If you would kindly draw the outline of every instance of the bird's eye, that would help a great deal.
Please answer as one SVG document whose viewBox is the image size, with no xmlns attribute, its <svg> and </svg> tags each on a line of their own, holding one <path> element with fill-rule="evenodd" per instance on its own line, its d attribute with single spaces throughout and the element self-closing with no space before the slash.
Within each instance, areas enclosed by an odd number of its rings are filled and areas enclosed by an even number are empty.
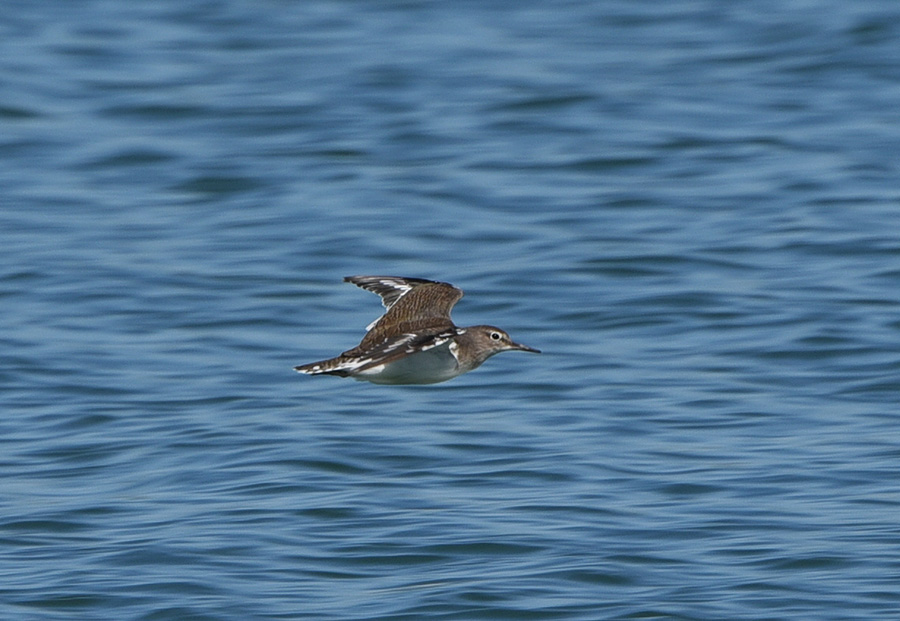
<svg viewBox="0 0 900 621">
<path fill-rule="evenodd" d="M 501 340 L 502 336 L 499 332 L 493 332 L 489 335 L 491 339 L 496 341 Z"/>
</svg>

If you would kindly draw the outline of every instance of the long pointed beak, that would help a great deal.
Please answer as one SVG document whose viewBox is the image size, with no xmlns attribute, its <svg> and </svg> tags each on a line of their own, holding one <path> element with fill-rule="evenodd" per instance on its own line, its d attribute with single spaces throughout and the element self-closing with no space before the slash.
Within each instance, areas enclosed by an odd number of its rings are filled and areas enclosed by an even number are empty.
<svg viewBox="0 0 900 621">
<path fill-rule="evenodd" d="M 540 353 L 542 352 L 538 349 L 530 347 L 517 343 L 512 342 L 512 349 L 518 350 L 535 353 Z"/>
</svg>

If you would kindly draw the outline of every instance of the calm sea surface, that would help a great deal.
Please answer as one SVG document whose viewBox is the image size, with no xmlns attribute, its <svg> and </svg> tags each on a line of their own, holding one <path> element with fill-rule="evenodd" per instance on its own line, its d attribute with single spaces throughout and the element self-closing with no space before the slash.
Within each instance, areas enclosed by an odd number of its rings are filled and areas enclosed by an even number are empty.
<svg viewBox="0 0 900 621">
<path fill-rule="evenodd" d="M 900 7 L 894 0 L 462 2 L 404 1 L 12 1 L 4 3 L 0 28 L 0 619 L 291 620 L 893 619 L 900 614 Z M 493 323 L 545 354 L 503 354 L 469 375 L 430 387 L 387 387 L 293 373 L 291 366 L 331 356 L 356 344 L 381 309 L 377 297 L 341 282 L 345 275 L 375 273 L 449 280 L 468 292 L 453 314 L 459 324 Z"/>
</svg>

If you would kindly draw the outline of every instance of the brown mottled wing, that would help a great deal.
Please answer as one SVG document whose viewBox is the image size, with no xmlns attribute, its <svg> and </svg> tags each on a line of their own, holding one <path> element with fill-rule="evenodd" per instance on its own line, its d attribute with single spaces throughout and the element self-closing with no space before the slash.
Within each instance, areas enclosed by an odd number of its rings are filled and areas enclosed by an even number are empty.
<svg viewBox="0 0 900 621">
<path fill-rule="evenodd" d="M 437 332 L 454 328 L 450 315 L 451 309 L 463 295 L 462 291 L 447 283 L 411 278 L 368 276 L 347 277 L 345 280 L 374 292 L 381 296 L 387 310 L 381 318 L 369 326 L 369 330 L 357 349 L 367 350 L 399 335 L 426 331 Z"/>
<path fill-rule="evenodd" d="M 440 331 L 428 331 L 424 333 L 409 333 L 389 338 L 375 347 L 362 353 L 354 362 L 355 366 L 354 373 L 380 365 L 389 364 L 405 356 L 419 352 L 423 352 L 442 345 L 456 335 L 456 328 L 448 330 Z M 342 355 L 354 354 L 354 349 Z"/>
<path fill-rule="evenodd" d="M 425 284 L 435 284 L 435 281 L 413 278 L 386 276 L 350 276 L 344 278 L 344 282 L 349 282 L 379 295 L 385 308 L 389 309 L 401 297 L 417 286 Z"/>
<path fill-rule="evenodd" d="M 310 375 L 325 374 L 346 377 L 381 364 L 388 364 L 406 355 L 431 349 L 444 344 L 457 333 L 455 329 L 447 331 L 429 331 L 422 333 L 409 333 L 390 338 L 370 349 L 354 348 L 345 352 L 338 357 L 293 367 L 296 371 Z"/>
</svg>

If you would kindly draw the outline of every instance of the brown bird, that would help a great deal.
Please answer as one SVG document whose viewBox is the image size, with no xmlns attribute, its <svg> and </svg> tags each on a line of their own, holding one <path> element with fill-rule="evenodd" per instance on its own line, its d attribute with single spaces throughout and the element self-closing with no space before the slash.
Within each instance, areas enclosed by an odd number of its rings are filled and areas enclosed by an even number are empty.
<svg viewBox="0 0 900 621">
<path fill-rule="evenodd" d="M 367 333 L 358 346 L 330 359 L 294 367 L 296 371 L 310 375 L 329 374 L 380 384 L 428 384 L 446 381 L 476 368 L 490 357 L 502 351 L 515 350 L 540 353 L 537 349 L 513 342 L 505 331 L 489 325 L 480 325 L 463 328 L 456 327 L 450 317 L 450 310 L 463 295 L 463 291 L 447 283 L 415 278 L 387 276 L 350 276 L 344 280 L 379 295 L 386 309 L 385 314 L 367 327 Z"/>
</svg>

